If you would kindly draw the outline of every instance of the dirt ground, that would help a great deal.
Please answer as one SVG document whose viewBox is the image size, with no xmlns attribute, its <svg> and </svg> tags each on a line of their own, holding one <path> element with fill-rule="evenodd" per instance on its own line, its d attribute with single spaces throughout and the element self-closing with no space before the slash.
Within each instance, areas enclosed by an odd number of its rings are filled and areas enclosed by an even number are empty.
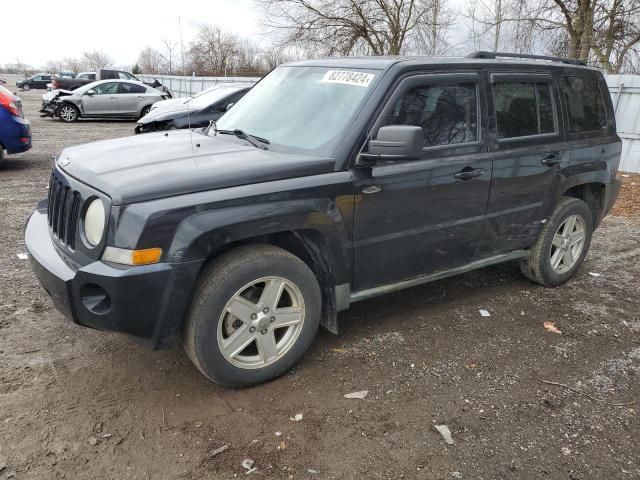
<svg viewBox="0 0 640 480">
<path fill-rule="evenodd" d="M 81 121 L 71 126 L 37 116 L 41 90 L 21 94 L 34 131 L 34 148 L 26 154 L 9 157 L 0 173 L 0 479 L 220 479 L 245 477 L 244 458 L 253 459 L 256 469 L 247 478 L 300 479 L 640 479 L 640 403 L 626 404 L 640 399 L 640 210 L 637 203 L 640 181 L 637 175 L 626 177 L 622 205 L 635 194 L 635 209 L 621 209 L 625 216 L 610 216 L 596 233 L 586 262 L 572 282 L 554 290 L 524 280 L 515 264 L 502 265 L 360 303 L 340 315 L 340 336 L 320 332 L 311 350 L 293 372 L 269 384 L 250 389 L 228 391 L 209 382 L 193 367 L 181 349 L 150 353 L 123 336 L 76 327 L 56 312 L 19 253 L 25 252 L 22 228 L 37 201 L 45 197 L 52 155 L 65 146 L 132 133 L 134 123 Z M 448 446 L 433 425 L 448 425 L 455 443 Z M 369 390 L 364 400 L 343 398 L 344 393 Z M 542 326 L 551 320 L 562 333 L 551 333 Z M 227 449 L 216 456 L 211 452 L 226 445 Z M 489 310 L 490 317 L 480 316 L 479 309 Z"/>
</svg>

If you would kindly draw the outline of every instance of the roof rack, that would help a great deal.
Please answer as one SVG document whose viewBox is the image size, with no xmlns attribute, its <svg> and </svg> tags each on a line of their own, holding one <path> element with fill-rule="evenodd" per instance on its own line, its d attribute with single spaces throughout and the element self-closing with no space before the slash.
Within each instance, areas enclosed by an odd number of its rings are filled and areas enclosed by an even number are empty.
<svg viewBox="0 0 640 480">
<path fill-rule="evenodd" d="M 569 58 L 526 54 L 498 52 L 480 51 L 476 51 L 467 55 L 466 58 L 491 59 L 495 59 L 500 57 L 505 58 L 511 58 L 528 59 L 552 61 L 575 65 L 587 65 L 583 60 Z"/>
</svg>

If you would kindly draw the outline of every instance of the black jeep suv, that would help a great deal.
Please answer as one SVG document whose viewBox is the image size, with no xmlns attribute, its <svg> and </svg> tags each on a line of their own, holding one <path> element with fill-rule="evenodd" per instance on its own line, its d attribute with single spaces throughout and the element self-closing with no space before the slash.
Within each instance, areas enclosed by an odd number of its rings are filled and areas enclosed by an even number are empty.
<svg viewBox="0 0 640 480">
<path fill-rule="evenodd" d="M 620 189 L 616 177 L 621 150 L 612 105 L 602 73 L 573 60 L 480 52 L 465 58 L 446 59 L 397 57 L 323 59 L 288 64 L 272 71 L 216 123 L 204 129 L 155 133 L 68 148 L 59 155 L 50 180 L 49 196 L 30 218 L 24 234 L 35 272 L 57 308 L 79 325 L 126 333 L 152 348 L 168 347 L 179 337 L 196 366 L 210 379 L 228 386 L 247 386 L 271 379 L 289 370 L 308 349 L 320 324 L 337 333 L 337 313 L 357 301 L 497 263 L 518 260 L 526 277 L 545 286 L 558 286 L 573 276 L 587 253 L 593 231 L 613 205 Z"/>
</svg>

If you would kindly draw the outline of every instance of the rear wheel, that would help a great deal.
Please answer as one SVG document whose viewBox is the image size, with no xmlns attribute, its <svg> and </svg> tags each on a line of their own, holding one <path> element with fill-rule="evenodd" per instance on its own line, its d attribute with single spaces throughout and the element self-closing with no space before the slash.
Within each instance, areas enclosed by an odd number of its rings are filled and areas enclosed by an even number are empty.
<svg viewBox="0 0 640 480">
<path fill-rule="evenodd" d="M 223 255 L 207 268 L 201 277 L 183 332 L 183 340 L 186 352 L 202 373 L 212 380 L 223 385 L 239 387 L 255 385 L 278 377 L 290 369 L 303 355 L 311 344 L 319 325 L 321 312 L 321 294 L 316 278 L 308 266 L 297 257 L 282 249 L 268 245 L 251 245 L 237 248 Z"/>
<path fill-rule="evenodd" d="M 58 112 L 58 117 L 63 121 L 69 123 L 74 122 L 78 119 L 79 115 L 79 110 L 73 105 L 68 103 L 64 103 L 60 108 Z"/>
<path fill-rule="evenodd" d="M 148 105 L 143 108 L 141 112 L 140 117 L 141 118 L 145 116 L 150 112 L 151 106 Z"/>
<path fill-rule="evenodd" d="M 521 262 L 521 270 L 526 277 L 535 282 L 548 286 L 557 286 L 569 280 L 580 267 L 588 251 L 593 231 L 593 217 L 590 209 L 586 203 L 576 198 L 564 197 L 560 202 L 552 215 L 545 225 L 537 242 L 531 250 L 529 257 Z"/>
<path fill-rule="evenodd" d="M 0 143 L 0 167 L 1 169 L 4 159 L 4 148 Z"/>
</svg>

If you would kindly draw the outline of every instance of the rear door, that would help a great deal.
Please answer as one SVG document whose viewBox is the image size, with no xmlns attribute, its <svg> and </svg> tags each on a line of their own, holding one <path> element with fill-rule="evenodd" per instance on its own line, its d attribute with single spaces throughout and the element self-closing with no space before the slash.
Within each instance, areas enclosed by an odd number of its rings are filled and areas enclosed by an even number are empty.
<svg viewBox="0 0 640 480">
<path fill-rule="evenodd" d="M 85 115 L 104 116 L 112 116 L 118 114 L 118 84 L 114 82 L 106 82 L 93 87 L 94 93 L 93 95 L 84 94 L 82 100 L 83 111 Z"/>
<path fill-rule="evenodd" d="M 557 81 L 551 72 L 540 71 L 528 73 L 499 71 L 486 73 L 489 85 L 490 147 L 494 162 L 491 190 L 487 212 L 487 227 L 478 251 L 482 257 L 528 247 L 534 242 L 555 205 L 555 194 L 560 184 L 560 168 L 569 161 L 563 126 Z"/>
<path fill-rule="evenodd" d="M 483 229 L 491 176 L 492 162 L 485 143 L 486 121 L 484 95 L 480 76 L 475 73 L 414 75 L 401 80 L 370 132 L 373 139 L 383 125 L 415 125 L 423 128 L 425 137 L 422 157 L 414 160 L 383 161 L 370 165 L 357 165 L 352 170 L 356 187 L 354 234 L 354 290 L 359 291 L 420 276 L 466 264 L 473 258 Z"/>
<path fill-rule="evenodd" d="M 118 87 L 119 115 L 135 116 L 141 111 L 144 106 L 150 104 L 151 100 L 148 99 L 147 88 L 133 83 L 125 82 L 120 82 Z"/>
</svg>

